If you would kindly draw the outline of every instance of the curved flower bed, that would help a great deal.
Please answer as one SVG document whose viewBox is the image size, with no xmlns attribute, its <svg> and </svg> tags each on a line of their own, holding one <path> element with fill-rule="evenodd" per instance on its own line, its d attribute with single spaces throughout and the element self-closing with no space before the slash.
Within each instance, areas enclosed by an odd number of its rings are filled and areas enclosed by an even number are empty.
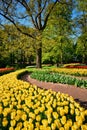
<svg viewBox="0 0 87 130">
<path fill-rule="evenodd" d="M 87 76 L 87 69 L 83 69 L 73 68 L 74 69 L 70 68 L 52 68 L 51 71 L 53 72 L 57 72 L 58 73 L 71 75 L 80 76 Z"/>
<path fill-rule="evenodd" d="M 30 77 L 36 79 L 40 81 L 50 82 L 57 83 L 67 84 L 74 85 L 81 88 L 87 88 L 87 81 L 85 80 L 78 79 L 74 77 L 61 74 L 57 73 L 51 73 L 47 71 L 45 71 L 37 70 L 39 71 L 35 71 L 31 73 Z"/>
<path fill-rule="evenodd" d="M 69 64 L 64 64 L 63 67 L 66 68 L 74 68 L 83 69 L 87 69 L 87 65 L 78 63 L 71 63 Z"/>
<path fill-rule="evenodd" d="M 0 76 L 4 74 L 6 74 L 15 70 L 16 69 L 12 67 L 10 68 L 0 68 Z"/>
<path fill-rule="evenodd" d="M 68 66 L 65 68 L 77 68 L 80 69 L 78 68 L 83 69 L 87 69 L 87 66 L 84 66 L 77 65 L 73 66 Z"/>
<path fill-rule="evenodd" d="M 81 130 L 86 130 L 87 126 L 87 110 L 86 110 L 79 105 L 79 104 L 75 102 L 73 98 L 68 96 L 69 95 L 65 94 L 58 92 L 59 93 L 50 90 L 46 90 L 38 88 L 36 85 L 32 85 L 28 83 L 17 79 L 18 74 L 19 74 L 25 71 L 26 70 L 20 70 L 22 71 L 17 71 L 0 77 L 0 129 L 3 130 L 28 130 L 76 130 L 74 129 Z"/>
</svg>

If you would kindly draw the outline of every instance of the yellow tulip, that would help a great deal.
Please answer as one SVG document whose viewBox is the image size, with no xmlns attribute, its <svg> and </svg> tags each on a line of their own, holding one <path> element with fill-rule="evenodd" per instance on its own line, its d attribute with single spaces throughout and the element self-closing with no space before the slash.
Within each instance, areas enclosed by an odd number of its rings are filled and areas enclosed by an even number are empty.
<svg viewBox="0 0 87 130">
<path fill-rule="evenodd" d="M 61 124 L 59 119 L 55 119 L 57 120 L 54 120 L 54 122 L 59 130 L 60 126 L 61 128 Z"/>
<path fill-rule="evenodd" d="M 3 111 L 3 107 L 1 106 L 0 106 L 0 113 L 1 115 Z"/>
<path fill-rule="evenodd" d="M 34 112 L 36 115 L 39 113 L 39 109 L 35 109 Z"/>
<path fill-rule="evenodd" d="M 5 118 L 3 118 L 2 124 L 5 128 L 7 126 L 8 122 L 9 121 Z"/>
<path fill-rule="evenodd" d="M 48 120 L 44 119 L 42 121 L 43 126 L 47 127 L 48 125 Z"/>
<path fill-rule="evenodd" d="M 24 113 L 21 117 L 22 120 L 25 121 L 26 121 L 27 117 L 26 113 L 25 115 Z"/>
<path fill-rule="evenodd" d="M 58 118 L 58 113 L 57 112 L 53 112 L 52 114 L 55 120 L 56 119 Z"/>
<path fill-rule="evenodd" d="M 22 122 L 18 122 L 17 124 L 17 128 L 18 127 L 22 128 Z"/>
<path fill-rule="evenodd" d="M 48 124 L 51 124 L 52 120 L 52 118 L 50 117 L 48 117 Z"/>
<path fill-rule="evenodd" d="M 71 127 L 73 123 L 71 119 L 69 119 L 68 121 L 67 119 L 67 124 Z"/>
<path fill-rule="evenodd" d="M 21 128 L 20 127 L 16 127 L 15 130 L 21 130 Z"/>
<path fill-rule="evenodd" d="M 33 119 L 35 119 L 35 114 L 31 112 L 29 113 L 29 117 L 31 117 Z"/>
<path fill-rule="evenodd" d="M 51 124 L 51 129 L 54 130 L 56 129 L 56 124 L 54 123 Z"/>
<path fill-rule="evenodd" d="M 66 122 L 66 116 L 62 116 L 61 121 L 62 124 L 64 125 Z"/>
<path fill-rule="evenodd" d="M 41 120 L 41 116 L 39 115 L 36 116 L 36 121 L 40 121 Z"/>
<path fill-rule="evenodd" d="M 81 130 L 87 130 L 87 125 L 81 125 Z"/>
<path fill-rule="evenodd" d="M 16 121 L 14 120 L 12 120 L 10 121 L 11 127 L 14 127 L 16 125 Z"/>
<path fill-rule="evenodd" d="M 34 130 L 34 126 L 33 123 L 30 123 L 28 126 L 28 130 Z"/>
<path fill-rule="evenodd" d="M 16 112 L 14 111 L 12 112 L 11 113 L 11 119 L 14 119 L 16 115 Z"/>
<path fill-rule="evenodd" d="M 71 109 L 70 112 L 71 115 L 75 114 L 74 113 L 74 109 Z"/>
<path fill-rule="evenodd" d="M 58 130 L 65 130 L 64 127 L 60 127 L 60 129 Z"/>
<path fill-rule="evenodd" d="M 40 127 L 40 123 L 39 122 L 35 122 L 35 125 L 38 129 Z"/>
<path fill-rule="evenodd" d="M 9 127 L 9 130 L 14 130 L 14 128 L 13 127 Z"/>
</svg>

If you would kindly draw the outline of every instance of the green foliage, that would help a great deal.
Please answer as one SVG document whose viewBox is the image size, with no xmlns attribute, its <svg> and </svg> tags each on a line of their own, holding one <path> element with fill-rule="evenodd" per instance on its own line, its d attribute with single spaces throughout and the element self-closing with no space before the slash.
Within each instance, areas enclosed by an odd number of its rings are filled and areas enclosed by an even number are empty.
<svg viewBox="0 0 87 130">
<path fill-rule="evenodd" d="M 84 1 L 78 0 L 77 0 L 76 4 L 76 8 L 78 12 L 78 16 L 75 18 L 76 30 L 78 36 L 77 39 L 77 45 L 76 52 L 77 56 L 81 57 L 80 58 L 80 60 L 82 63 L 86 63 L 87 61 L 86 62 L 87 52 L 87 7 L 86 9 L 87 5 L 87 0 L 82 0 Z"/>
<path fill-rule="evenodd" d="M 65 4 L 63 4 L 57 3 L 55 7 L 51 13 L 47 26 L 44 31 L 43 34 L 44 35 L 43 42 L 43 62 L 49 63 L 53 62 L 54 63 L 59 63 L 68 62 L 72 60 L 73 58 L 73 44 L 71 40 L 70 36 L 72 33 L 72 21 L 71 23 L 72 19 L 71 21 L 72 8 L 71 8 Z"/>
<path fill-rule="evenodd" d="M 0 57 L 1 55 L 0 63 L 0 67 L 5 67 L 7 65 L 12 65 L 12 66 L 16 64 L 16 66 L 25 67 L 25 64 L 31 64 L 31 63 L 35 58 L 35 52 L 34 48 L 35 50 L 33 43 L 34 42 L 33 39 L 30 38 L 24 35 L 17 31 L 17 29 L 12 25 L 5 25 L 5 28 L 1 28 L 0 31 L 1 33 L 0 38 L 1 36 L 0 40 L 1 38 L 0 45 Z M 30 29 L 31 33 L 33 33 L 33 29 Z M 26 28 L 27 32 L 29 29 L 30 28 Z M 22 25 L 21 28 L 23 29 Z"/>
<path fill-rule="evenodd" d="M 37 70 L 39 71 L 35 71 L 30 75 L 32 79 L 33 78 L 34 78 L 38 80 L 43 81 L 57 83 L 67 84 L 74 85 L 78 87 L 82 87 L 87 88 L 87 81 L 85 80 L 80 80 L 74 77 L 68 76 L 62 74 L 49 72 L 50 71 L 41 71 Z"/>
</svg>

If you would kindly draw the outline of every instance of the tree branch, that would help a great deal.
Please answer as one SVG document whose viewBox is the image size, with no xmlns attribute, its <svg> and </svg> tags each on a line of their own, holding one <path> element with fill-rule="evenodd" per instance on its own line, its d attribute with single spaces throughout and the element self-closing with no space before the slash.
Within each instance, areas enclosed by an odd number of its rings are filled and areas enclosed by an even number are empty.
<svg viewBox="0 0 87 130">
<path fill-rule="evenodd" d="M 28 36 L 34 39 L 36 38 L 30 34 L 26 32 L 24 32 L 18 27 L 14 21 L 15 20 L 13 20 L 7 16 L 3 14 L 0 12 L 0 16 L 1 15 L 11 22 L 17 29 L 19 31 L 23 34 Z"/>
<path fill-rule="evenodd" d="M 31 18 L 33 24 L 36 29 L 37 27 L 35 23 L 34 19 L 32 15 L 30 7 L 28 5 L 25 0 L 22 1 L 18 0 L 17 0 L 21 5 L 25 7 L 25 8 L 29 14 Z"/>
<path fill-rule="evenodd" d="M 51 13 L 51 12 L 55 6 L 58 1 L 59 0 L 56 0 L 50 9 L 48 13 L 45 18 L 43 28 L 42 26 L 42 30 L 44 30 L 47 24 L 48 19 Z"/>
<path fill-rule="evenodd" d="M 46 6 L 47 0 L 45 0 L 43 8 L 39 10 L 39 11 L 35 18 L 35 21 L 38 28 L 39 29 L 38 23 L 37 20 L 38 18 L 41 14 L 45 8 Z"/>
<path fill-rule="evenodd" d="M 14 16 L 19 19 L 23 19 L 28 17 L 28 15 L 20 17 L 18 16 Z"/>
</svg>

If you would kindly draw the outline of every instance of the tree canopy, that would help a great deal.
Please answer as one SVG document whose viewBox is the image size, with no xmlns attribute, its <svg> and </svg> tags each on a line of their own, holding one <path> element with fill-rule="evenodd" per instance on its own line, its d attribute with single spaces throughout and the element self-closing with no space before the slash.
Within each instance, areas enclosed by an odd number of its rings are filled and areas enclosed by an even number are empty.
<svg viewBox="0 0 87 130">
<path fill-rule="evenodd" d="M 30 57 L 33 55 L 36 60 L 36 65 L 39 69 L 41 67 L 42 61 L 47 61 L 47 59 L 51 59 L 49 61 L 55 63 L 60 62 L 60 63 L 74 61 L 73 56 L 76 60 L 76 56 L 78 58 L 79 56 L 82 57 L 79 61 L 84 63 L 85 61 L 86 63 L 87 49 L 87 11 L 86 7 L 87 5 L 87 1 L 85 0 L 82 1 L 78 0 L 77 1 L 71 0 L 66 0 L 68 1 L 62 0 L 10 0 L 4 1 L 6 0 L 0 0 L 0 23 L 1 27 L 0 32 L 1 32 L 0 41 L 0 45 L 1 43 L 0 49 L 2 50 L 6 48 L 8 53 L 11 55 L 17 56 L 16 52 L 17 53 L 20 53 L 20 49 L 22 55 Z M 19 54 L 18 60 L 21 60 L 21 56 Z M 1 51 L 0 55 L 5 52 Z M 83 48 L 82 50 L 81 52 L 81 48 Z M 24 57 L 22 60 L 25 59 Z M 25 52 L 25 54 L 22 53 Z"/>
</svg>

